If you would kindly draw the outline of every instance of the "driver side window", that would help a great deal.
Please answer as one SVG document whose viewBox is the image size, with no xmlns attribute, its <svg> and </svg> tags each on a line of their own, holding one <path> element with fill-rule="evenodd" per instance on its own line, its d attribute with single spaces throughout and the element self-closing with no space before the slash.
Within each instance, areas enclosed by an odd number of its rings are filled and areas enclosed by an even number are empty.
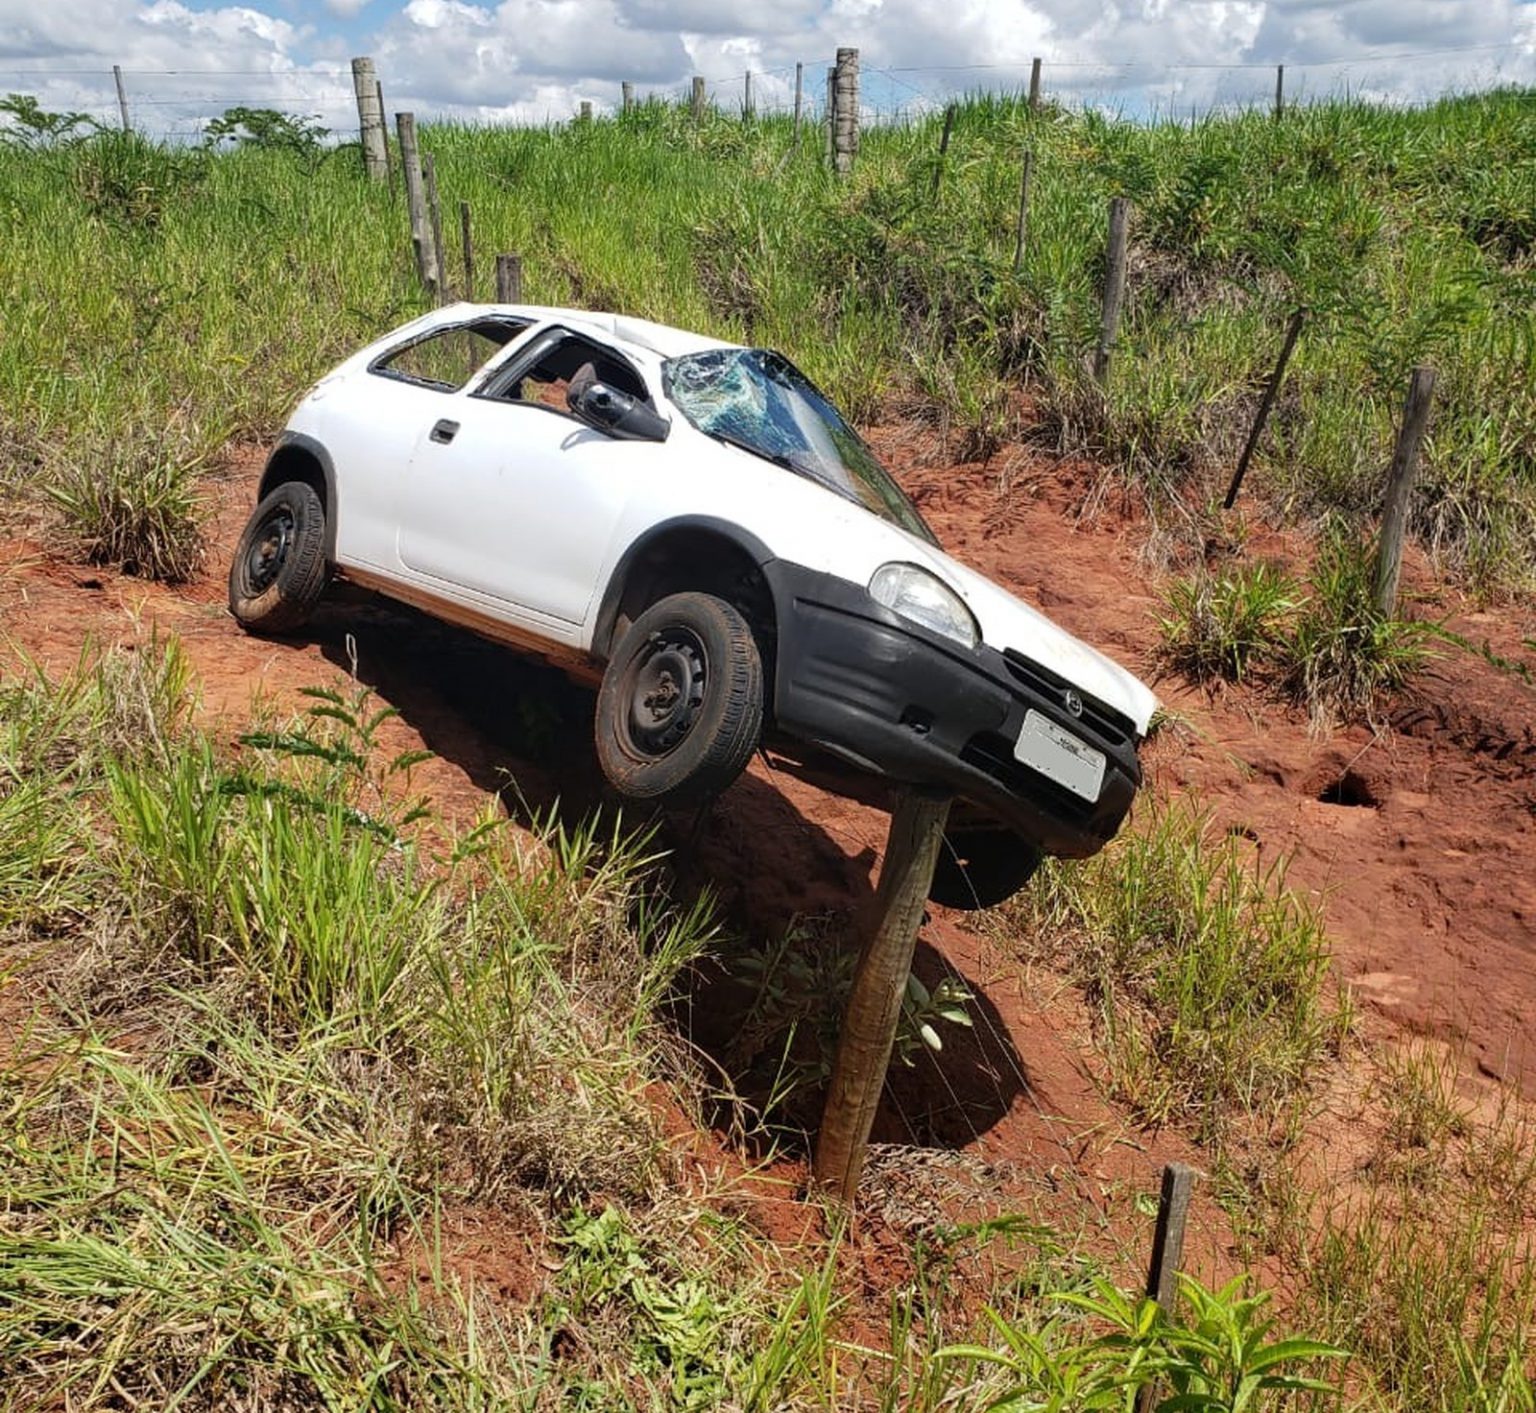
<svg viewBox="0 0 1536 1413">
<path fill-rule="evenodd" d="M 643 380 L 627 361 L 613 351 L 579 335 L 555 331 L 550 342 L 541 341 L 530 353 L 527 360 L 519 359 L 499 383 L 488 389 L 486 395 L 496 400 L 517 401 L 541 406 L 566 414 L 569 385 L 583 367 L 591 363 L 596 380 L 651 406 L 650 394 Z"/>
</svg>

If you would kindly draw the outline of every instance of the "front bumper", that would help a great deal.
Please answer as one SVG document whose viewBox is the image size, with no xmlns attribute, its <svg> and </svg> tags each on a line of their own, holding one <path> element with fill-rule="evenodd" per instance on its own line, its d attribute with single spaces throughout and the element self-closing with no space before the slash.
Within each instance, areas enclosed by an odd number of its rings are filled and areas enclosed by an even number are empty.
<svg viewBox="0 0 1536 1413">
<path fill-rule="evenodd" d="M 1050 855 L 1087 858 L 1115 835 L 1141 781 L 1134 726 L 1125 716 L 1084 694 L 1046 665 L 983 645 L 969 651 L 890 612 L 854 583 L 783 561 L 771 561 L 762 567 L 774 597 L 777 627 L 774 715 L 779 731 L 893 782 L 945 790 L 1013 829 Z M 1098 800 L 1089 802 L 1018 761 L 1012 748 L 1031 708 L 1105 754 L 1106 768 Z M 1068 709 L 1069 696 L 1081 702 L 1080 716 Z"/>
</svg>

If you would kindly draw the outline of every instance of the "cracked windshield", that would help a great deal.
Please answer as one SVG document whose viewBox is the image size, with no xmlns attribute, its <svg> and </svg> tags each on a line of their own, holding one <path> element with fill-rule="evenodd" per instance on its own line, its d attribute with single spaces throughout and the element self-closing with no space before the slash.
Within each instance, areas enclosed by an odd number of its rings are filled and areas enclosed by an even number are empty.
<svg viewBox="0 0 1536 1413">
<path fill-rule="evenodd" d="M 864 442 L 807 378 L 778 353 L 751 349 L 714 349 L 671 360 L 664 366 L 668 395 L 696 429 L 711 437 L 739 447 L 825 485 L 889 521 L 933 544 L 937 542 L 914 506 Z"/>
</svg>

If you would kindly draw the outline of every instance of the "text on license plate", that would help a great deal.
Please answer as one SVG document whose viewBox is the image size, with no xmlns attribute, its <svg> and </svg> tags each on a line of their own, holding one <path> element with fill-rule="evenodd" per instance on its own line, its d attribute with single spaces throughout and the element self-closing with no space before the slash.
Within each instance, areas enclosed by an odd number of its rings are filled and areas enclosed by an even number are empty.
<svg viewBox="0 0 1536 1413">
<path fill-rule="evenodd" d="M 1034 710 L 1028 710 L 1013 752 L 1019 761 L 1088 801 L 1097 801 L 1105 770 L 1105 756 Z"/>
</svg>

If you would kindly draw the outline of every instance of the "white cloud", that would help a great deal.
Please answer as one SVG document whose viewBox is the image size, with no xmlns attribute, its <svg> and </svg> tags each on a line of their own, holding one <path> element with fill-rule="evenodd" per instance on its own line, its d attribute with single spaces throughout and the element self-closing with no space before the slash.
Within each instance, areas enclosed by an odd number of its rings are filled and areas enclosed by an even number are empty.
<svg viewBox="0 0 1536 1413">
<path fill-rule="evenodd" d="M 96 72 L 34 79 L 11 71 L 0 73 L 0 91 L 24 87 L 48 105 L 114 113 L 110 66 L 124 65 L 135 119 L 151 131 L 184 127 L 237 101 L 315 112 L 343 131 L 352 123 L 346 58 L 362 49 L 375 55 L 390 107 L 516 122 L 568 117 L 582 99 L 616 107 L 622 80 L 647 92 L 683 93 L 692 74 L 705 73 L 722 105 L 739 102 L 742 72 L 753 70 L 760 106 L 789 101 L 795 62 L 806 62 L 809 99 L 820 102 L 823 67 L 840 44 L 861 49 L 867 103 L 883 110 L 901 104 L 936 105 L 958 90 L 1023 86 L 1032 56 L 1043 56 L 1047 91 L 1074 102 L 1110 101 L 1131 107 L 1261 101 L 1272 88 L 1274 63 L 1285 62 L 1289 93 L 1319 95 L 1343 89 L 1404 101 L 1495 82 L 1536 82 L 1536 5 L 1518 0 L 1065 0 L 732 0 L 325 0 L 269 0 L 199 9 L 181 0 L 0 0 L 0 66 Z M 355 24 L 365 8 L 372 32 L 358 39 Z M 345 36 L 329 16 L 351 20 Z"/>
</svg>

